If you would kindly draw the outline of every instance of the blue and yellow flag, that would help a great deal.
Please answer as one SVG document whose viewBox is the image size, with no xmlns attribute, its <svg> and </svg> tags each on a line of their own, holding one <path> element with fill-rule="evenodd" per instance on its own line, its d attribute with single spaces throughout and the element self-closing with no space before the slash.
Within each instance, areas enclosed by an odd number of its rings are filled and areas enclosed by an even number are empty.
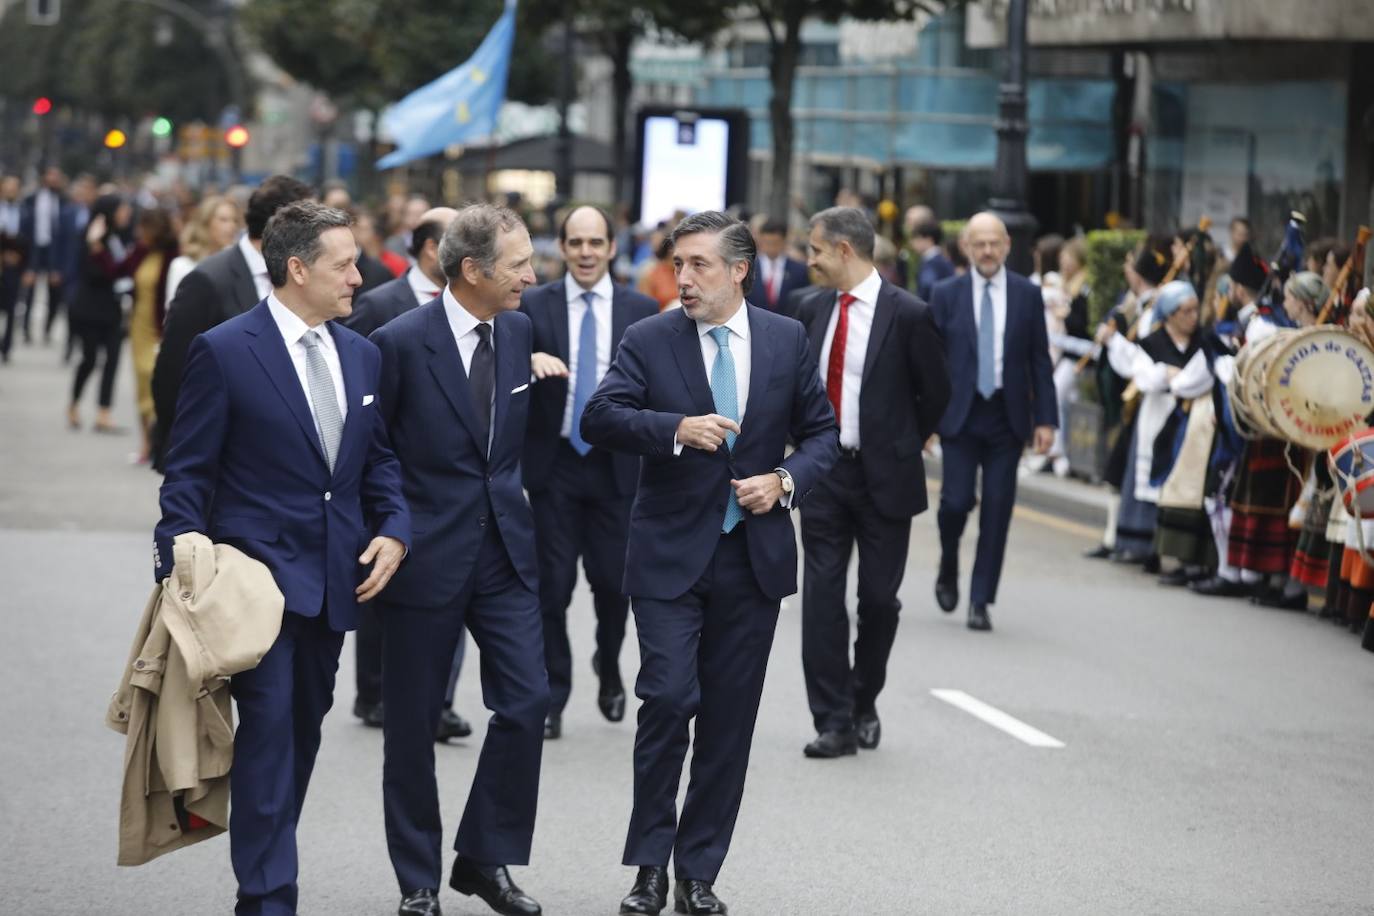
<svg viewBox="0 0 1374 916">
<path fill-rule="evenodd" d="M 515 27 L 516 0 L 508 0 L 503 13 L 476 51 L 466 62 L 430 83 L 414 91 L 391 107 L 383 116 L 382 122 L 399 147 L 378 161 L 377 168 L 390 168 L 441 152 L 450 145 L 468 143 L 488 138 L 495 132 L 499 111 L 505 98 Z"/>
</svg>

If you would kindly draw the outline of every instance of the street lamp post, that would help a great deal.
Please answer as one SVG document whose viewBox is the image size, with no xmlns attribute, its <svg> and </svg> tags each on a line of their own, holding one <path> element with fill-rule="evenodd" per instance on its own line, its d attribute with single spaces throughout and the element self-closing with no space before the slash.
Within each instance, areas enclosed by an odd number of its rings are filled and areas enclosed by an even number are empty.
<svg viewBox="0 0 1374 916">
<path fill-rule="evenodd" d="M 1013 270 L 1028 276 L 1032 271 L 1031 248 L 1038 223 L 1027 208 L 1028 178 L 1026 139 L 1028 134 L 1026 76 L 1027 0 L 1010 0 L 1009 5 L 1003 79 L 999 87 L 999 108 L 996 128 L 998 141 L 995 167 L 992 180 L 992 193 L 987 206 L 1006 223 L 1013 246 L 1007 264 Z"/>
</svg>

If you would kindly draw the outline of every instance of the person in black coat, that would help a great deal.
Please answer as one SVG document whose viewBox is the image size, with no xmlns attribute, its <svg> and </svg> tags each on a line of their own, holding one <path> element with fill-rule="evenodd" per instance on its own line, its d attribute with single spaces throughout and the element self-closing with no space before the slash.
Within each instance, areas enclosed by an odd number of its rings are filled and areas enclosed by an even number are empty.
<svg viewBox="0 0 1374 916">
<path fill-rule="evenodd" d="M 79 403 L 86 384 L 99 359 L 103 357 L 97 419 L 94 427 L 97 432 L 117 432 L 110 413 L 123 336 L 123 314 L 120 295 L 115 291 L 115 282 L 126 274 L 127 239 L 123 235 L 131 223 L 132 207 L 118 195 L 104 195 L 96 203 L 85 236 L 86 249 L 80 263 L 78 286 L 70 302 L 69 322 L 81 346 L 81 359 L 76 369 L 68 415 L 69 427 L 80 429 Z"/>
</svg>

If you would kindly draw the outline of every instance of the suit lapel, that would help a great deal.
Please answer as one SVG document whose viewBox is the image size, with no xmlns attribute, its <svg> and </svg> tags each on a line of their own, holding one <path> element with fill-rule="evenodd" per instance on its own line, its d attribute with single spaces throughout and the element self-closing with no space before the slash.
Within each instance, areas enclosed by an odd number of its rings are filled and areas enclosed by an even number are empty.
<svg viewBox="0 0 1374 916">
<path fill-rule="evenodd" d="M 362 400 L 366 393 L 362 363 L 357 347 L 358 341 L 356 337 L 342 335 L 331 321 L 329 327 L 339 355 L 344 382 L 347 411 L 338 454 L 335 461 L 336 470 L 342 466 L 347 455 L 366 435 L 367 431 L 360 416 Z"/>
<path fill-rule="evenodd" d="M 429 309 L 426 325 L 426 346 L 431 352 L 429 367 L 438 384 L 441 391 L 475 442 L 479 440 L 479 425 L 469 384 L 452 330 L 445 315 L 442 300 L 437 300 L 421 308 Z"/>
<path fill-rule="evenodd" d="M 515 363 L 515 346 L 510 324 L 505 315 L 500 315 L 493 321 L 495 349 L 495 382 L 492 426 L 493 430 L 491 451 L 495 452 L 496 446 L 500 441 L 505 419 L 509 411 L 512 390 L 530 381 L 528 374 L 522 379 L 518 378 Z"/>
<path fill-rule="evenodd" d="M 974 378 L 977 378 L 978 336 L 978 328 L 974 311 L 981 304 L 974 302 L 971 272 L 960 280 L 961 288 L 956 301 L 968 304 L 958 310 L 956 321 L 964 328 L 962 335 L 967 348 L 966 358 L 973 360 L 971 364 L 974 368 Z"/>
<path fill-rule="evenodd" d="M 557 347 L 556 355 L 566 364 L 570 361 L 570 338 L 568 304 L 566 300 L 566 292 L 565 281 L 558 281 L 548 287 L 549 303 L 547 315 L 552 324 L 552 328 Z"/>
<path fill-rule="evenodd" d="M 764 333 L 760 321 L 756 320 L 756 309 L 751 307 L 748 312 L 749 324 L 749 339 L 751 354 L 750 377 L 747 402 L 740 435 L 737 439 L 734 450 L 738 454 L 741 444 L 739 439 L 743 439 L 752 427 L 747 421 L 750 409 L 760 411 L 764 409 L 763 400 L 771 374 L 774 358 L 773 345 L 768 335 Z"/>
<path fill-rule="evenodd" d="M 234 308 L 236 312 L 248 310 L 243 304 L 258 301 L 257 288 L 244 256 L 236 249 L 236 257 L 229 263 L 232 276 L 231 282 L 235 297 Z"/>
<path fill-rule="evenodd" d="M 862 383 L 866 384 L 876 360 L 888 333 L 895 315 L 896 308 L 892 300 L 896 292 L 885 280 L 881 285 L 869 334 L 862 373 Z"/>
<path fill-rule="evenodd" d="M 705 370 L 695 321 L 689 318 L 684 311 L 678 310 L 675 334 L 672 341 L 671 348 L 689 392 L 698 410 L 702 415 L 715 413 L 714 400 Z"/>
<path fill-rule="evenodd" d="M 629 308 L 622 290 L 618 287 L 613 287 L 612 306 L 611 350 L 612 360 L 618 349 L 619 344 L 630 322 Z"/>
<path fill-rule="evenodd" d="M 809 323 L 807 328 L 813 355 L 819 364 L 824 343 L 825 336 L 831 314 L 835 306 L 833 290 L 819 289 L 812 296 L 811 302 L 812 306 Z M 820 367 L 823 376 L 825 367 Z"/>
<path fill-rule="evenodd" d="M 264 300 L 255 307 L 254 319 L 246 330 L 253 338 L 250 348 L 284 401 L 322 463 L 326 461 L 322 445 L 302 386 L 283 339 Z"/>
</svg>

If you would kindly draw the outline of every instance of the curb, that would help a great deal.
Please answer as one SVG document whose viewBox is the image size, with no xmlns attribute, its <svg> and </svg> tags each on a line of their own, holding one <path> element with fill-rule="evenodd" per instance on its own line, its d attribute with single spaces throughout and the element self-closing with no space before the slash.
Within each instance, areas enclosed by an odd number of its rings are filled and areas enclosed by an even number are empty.
<svg viewBox="0 0 1374 916">
<path fill-rule="evenodd" d="M 1073 477 L 1059 479 L 1048 473 L 1035 473 L 1018 476 L 1016 504 L 1097 528 L 1105 528 L 1110 506 L 1118 497 L 1107 484 L 1095 484 Z M 942 479 L 942 460 L 927 456 L 925 463 L 928 481 L 935 490 Z"/>
</svg>

